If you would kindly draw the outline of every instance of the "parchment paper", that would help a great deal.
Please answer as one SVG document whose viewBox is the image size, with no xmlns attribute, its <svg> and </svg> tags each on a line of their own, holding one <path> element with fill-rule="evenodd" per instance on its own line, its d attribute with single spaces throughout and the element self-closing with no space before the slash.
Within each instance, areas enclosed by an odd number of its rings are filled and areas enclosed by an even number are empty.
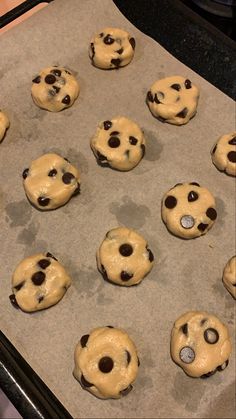
<svg viewBox="0 0 236 419">
<path fill-rule="evenodd" d="M 10 114 L 11 126 L 0 148 L 1 188 L 1 210 L 0 327 L 16 347 L 74 417 L 93 418 L 230 418 L 234 416 L 234 381 L 235 375 L 234 350 L 227 370 L 206 380 L 188 378 L 170 358 L 169 348 L 171 328 L 175 319 L 187 310 L 206 310 L 219 316 L 228 326 L 233 340 L 234 334 L 234 301 L 221 282 L 223 267 L 235 251 L 234 233 L 235 229 L 234 179 L 218 171 L 211 162 L 210 149 L 219 136 L 234 130 L 234 102 L 170 55 L 157 43 L 140 32 L 123 17 L 111 0 L 57 0 L 31 18 L 0 38 L 0 68 L 1 106 Z M 126 329 L 137 345 L 141 364 L 134 391 L 120 400 L 101 401 L 82 389 L 72 375 L 74 347 L 81 336 L 96 327 L 109 324 Z M 73 284 L 59 304 L 47 310 L 33 314 L 27 314 L 13 308 L 8 299 L 11 289 L 11 275 L 17 264 L 25 257 L 39 251 L 50 251 L 63 263 L 72 276 Z M 138 287 L 123 288 L 104 282 L 96 267 L 95 253 L 106 232 L 119 225 L 125 225 L 135 229 L 145 236 L 155 256 L 155 268 Z M 68 158 L 82 170 L 81 195 L 74 198 L 64 207 L 51 212 L 39 212 L 30 205 L 24 194 L 21 173 L 36 157 L 52 150 Z M 213 228 L 203 237 L 187 241 L 176 238 L 169 233 L 161 220 L 160 209 L 162 195 L 177 182 L 196 181 L 210 190 L 217 199 L 218 218 Z M 124 115 L 136 121 L 144 129 L 147 139 L 147 152 L 143 161 L 132 171 L 124 173 L 98 166 L 88 143 L 99 121 L 109 119 L 117 115 Z M 145 103 L 146 92 L 155 80 L 178 73 L 189 78 L 202 89 L 197 115 L 187 125 L 180 127 L 161 123 L 152 116 Z M 33 104 L 30 93 L 32 79 L 42 67 L 58 64 L 76 70 L 81 86 L 80 96 L 72 108 L 57 114 L 41 110 Z M 137 41 L 135 56 L 131 64 L 117 71 L 104 71 L 91 66 L 87 51 L 92 34 L 107 26 L 113 25 L 130 31 Z"/>
</svg>

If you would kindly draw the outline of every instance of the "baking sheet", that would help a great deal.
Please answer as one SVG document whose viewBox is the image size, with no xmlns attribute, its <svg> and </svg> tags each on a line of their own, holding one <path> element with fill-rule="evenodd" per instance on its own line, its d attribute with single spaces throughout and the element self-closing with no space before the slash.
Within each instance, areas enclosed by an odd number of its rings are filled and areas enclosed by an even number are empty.
<svg viewBox="0 0 236 419">
<path fill-rule="evenodd" d="M 12 125 L 0 147 L 0 222 L 2 249 L 1 253 L 0 328 L 75 418 L 230 418 L 234 416 L 235 363 L 232 355 L 228 369 L 204 381 L 187 377 L 170 359 L 169 348 L 171 327 L 176 318 L 187 310 L 206 310 L 219 316 L 228 326 L 234 341 L 234 300 L 224 288 L 221 281 L 223 267 L 235 251 L 235 237 L 234 179 L 218 171 L 212 164 L 209 152 L 218 137 L 235 129 L 233 101 L 170 55 L 157 43 L 139 31 L 123 17 L 111 0 L 66 0 L 56 0 L 45 9 L 0 38 L 1 57 L 0 64 L 1 107 L 9 113 Z M 137 346 L 141 364 L 134 390 L 126 397 L 119 400 L 101 401 L 82 389 L 72 375 L 74 347 L 81 336 L 96 327 L 108 324 L 123 328 L 130 334 Z M 53 253 L 67 268 L 73 280 L 73 284 L 59 304 L 45 311 L 29 314 L 16 310 L 10 305 L 8 297 L 11 292 L 11 275 L 20 259 L 39 251 Z M 137 287 L 121 288 L 105 282 L 97 270 L 95 253 L 106 231 L 120 225 L 131 227 L 143 234 L 155 256 L 155 266 L 146 279 Z M 81 169 L 81 195 L 74 198 L 64 207 L 51 212 L 40 212 L 30 206 L 24 194 L 21 173 L 38 156 L 52 151 L 67 157 Z M 218 218 L 212 229 L 204 236 L 195 240 L 184 241 L 169 234 L 160 217 L 161 196 L 175 183 L 196 181 L 210 190 L 217 199 Z M 147 150 L 145 158 L 134 170 L 124 173 L 98 166 L 88 143 L 99 121 L 110 119 L 117 115 L 123 115 L 136 121 L 144 129 L 147 139 Z M 197 114 L 187 125 L 180 127 L 162 123 L 153 118 L 145 103 L 146 92 L 155 80 L 172 74 L 179 74 L 189 78 L 201 88 L 201 95 Z M 58 114 L 41 110 L 33 104 L 30 93 L 32 76 L 45 66 L 58 64 L 74 69 L 81 84 L 81 93 L 73 107 Z M 135 37 L 137 46 L 132 63 L 117 71 L 104 71 L 91 66 L 87 51 L 92 34 L 107 26 L 116 26 L 128 30 Z"/>
</svg>

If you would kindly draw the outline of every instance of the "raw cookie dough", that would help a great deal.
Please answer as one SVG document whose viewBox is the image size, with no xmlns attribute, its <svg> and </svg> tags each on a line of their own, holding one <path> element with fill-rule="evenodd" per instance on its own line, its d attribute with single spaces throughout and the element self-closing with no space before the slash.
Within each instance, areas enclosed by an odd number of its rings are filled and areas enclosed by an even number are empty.
<svg viewBox="0 0 236 419">
<path fill-rule="evenodd" d="M 2 141 L 5 135 L 6 131 L 8 128 L 10 124 L 9 118 L 8 117 L 5 112 L 1 111 L 0 112 L 0 142 Z"/>
<path fill-rule="evenodd" d="M 73 373 L 75 377 L 80 383 L 82 387 L 101 399 L 113 398 L 117 399 L 129 393 L 133 387 L 132 385 L 136 378 L 138 372 L 139 362 L 135 345 L 126 332 L 120 329 L 114 328 L 110 326 L 93 329 L 89 334 L 82 336 L 76 347 L 74 356 L 75 366 Z"/>
<path fill-rule="evenodd" d="M 187 239 L 198 237 L 206 233 L 213 225 L 217 217 L 217 213 L 215 207 L 215 200 L 211 193 L 207 189 L 202 187 L 196 182 L 190 183 L 179 183 L 169 190 L 164 196 L 162 200 L 162 218 L 169 231 L 175 235 L 182 238 Z"/>
<path fill-rule="evenodd" d="M 156 81 L 148 92 L 147 95 L 147 103 L 153 115 L 163 122 L 166 122 L 177 125 L 182 125 L 187 123 L 196 113 L 199 96 L 199 90 L 190 80 L 180 76 L 172 76 Z"/>
<path fill-rule="evenodd" d="M 67 159 L 53 153 L 49 153 L 42 156 L 32 162 L 29 168 L 25 169 L 22 175 L 25 192 L 30 202 L 39 209 L 44 210 L 49 210 L 58 208 L 68 202 L 72 195 L 78 194 L 80 190 L 80 173 Z"/>
<path fill-rule="evenodd" d="M 131 286 L 140 283 L 145 276 L 149 273 L 152 268 L 154 259 L 152 251 L 150 250 L 146 241 L 142 236 L 133 230 L 124 227 L 120 227 L 111 230 L 107 233 L 97 253 L 97 263 L 99 271 L 103 274 L 104 278 L 109 281 L 124 286 Z"/>
<path fill-rule="evenodd" d="M 233 256 L 227 263 L 224 269 L 223 274 L 223 281 L 224 285 L 233 297 L 235 300 L 236 298 L 236 256 Z"/>
<path fill-rule="evenodd" d="M 143 132 L 135 122 L 127 118 L 119 116 L 115 118 L 101 122 L 98 127 L 95 135 L 91 141 L 91 147 L 100 165 L 108 165 L 113 168 L 122 171 L 127 171 L 133 169 L 141 160 L 145 152 L 145 140 Z"/>
<path fill-rule="evenodd" d="M 130 63 L 134 55 L 135 45 L 135 39 L 131 37 L 129 33 L 121 29 L 115 28 L 104 28 L 100 33 L 95 35 L 92 39 L 90 44 L 89 53 L 92 62 L 96 67 L 104 69 L 110 69 L 122 67 Z"/>
<path fill-rule="evenodd" d="M 227 134 L 220 137 L 217 142 L 213 148 L 211 152 L 212 160 L 215 166 L 221 171 L 225 171 L 229 175 L 236 176 L 236 132 L 232 132 L 234 133 Z"/>
<path fill-rule="evenodd" d="M 33 84 L 31 89 L 32 97 L 36 105 L 43 109 L 53 112 L 57 112 L 69 107 L 73 105 L 74 102 L 79 95 L 80 87 L 78 82 L 70 71 L 62 67 L 53 66 L 44 69 L 32 80 Z"/>
<path fill-rule="evenodd" d="M 71 280 L 64 268 L 51 253 L 40 253 L 35 255 L 28 257 L 19 263 L 13 274 L 12 281 L 12 290 L 13 294 L 9 297 L 12 304 L 26 312 L 32 312 L 44 309 L 54 305 L 59 301 L 60 301 L 71 284 Z"/>
<path fill-rule="evenodd" d="M 227 367 L 229 358 L 231 351 L 231 343 L 228 328 L 216 317 L 205 312 L 195 311 L 186 313 L 177 319 L 172 330 L 171 337 L 171 354 L 172 358 L 189 376 L 196 377 L 206 378 L 214 374 L 217 370 L 222 371 Z"/>
</svg>

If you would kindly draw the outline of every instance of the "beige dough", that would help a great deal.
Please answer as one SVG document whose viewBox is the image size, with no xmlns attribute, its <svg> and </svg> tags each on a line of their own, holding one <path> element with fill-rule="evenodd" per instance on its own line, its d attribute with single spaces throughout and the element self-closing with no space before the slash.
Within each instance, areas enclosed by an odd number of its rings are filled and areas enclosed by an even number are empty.
<svg viewBox="0 0 236 419">
<path fill-rule="evenodd" d="M 28 257 L 18 264 L 13 274 L 12 281 L 12 290 L 13 294 L 10 296 L 10 300 L 14 306 L 19 307 L 26 312 L 32 312 L 44 309 L 54 305 L 59 301 L 60 301 L 71 284 L 71 280 L 64 268 L 50 253 L 45 254 L 41 253 Z"/>
<path fill-rule="evenodd" d="M 91 147 L 100 165 L 108 165 L 113 168 L 122 171 L 127 171 L 133 169 L 141 160 L 145 152 L 145 145 L 146 143 L 143 132 L 136 123 L 129 119 L 124 117 L 119 116 L 115 118 L 101 122 L 98 127 L 95 135 L 91 141 Z"/>
<path fill-rule="evenodd" d="M 180 76 L 172 76 L 156 81 L 148 92 L 147 95 L 147 103 L 153 115 L 162 121 L 177 125 L 182 125 L 187 123 L 196 113 L 199 96 L 199 90 L 190 80 Z"/>
<path fill-rule="evenodd" d="M 221 171 L 225 171 L 229 175 L 236 176 L 236 132 L 232 132 L 234 133 L 227 134 L 220 137 L 215 145 L 212 150 L 211 154 L 214 165 Z"/>
<path fill-rule="evenodd" d="M 9 119 L 6 113 L 2 111 L 0 111 L 0 142 L 2 141 L 5 135 L 6 131 L 9 127 L 10 123 Z"/>
<path fill-rule="evenodd" d="M 153 266 L 154 257 L 153 254 L 149 248 L 146 240 L 139 234 L 133 230 L 124 227 L 120 227 L 109 231 L 106 235 L 97 253 L 97 262 L 98 268 L 103 275 L 105 279 L 116 284 L 124 286 L 131 286 L 140 283 L 145 276 L 149 273 Z"/>
<path fill-rule="evenodd" d="M 74 102 L 79 95 L 80 87 L 78 82 L 70 70 L 62 67 L 53 66 L 44 69 L 32 80 L 33 82 L 31 90 L 32 97 L 36 105 L 43 109 L 53 112 L 58 112 L 73 105 Z"/>
<path fill-rule="evenodd" d="M 136 348 L 133 342 L 125 331 L 115 328 L 111 326 L 95 328 L 89 335 L 83 335 L 76 347 L 74 356 L 75 366 L 73 373 L 75 377 L 80 383 L 82 387 L 101 399 L 113 398 L 117 399 L 128 394 L 133 389 L 132 385 L 137 376 L 139 364 Z"/>
<path fill-rule="evenodd" d="M 50 153 L 42 156 L 32 162 L 29 168 L 25 169 L 22 175 L 25 192 L 30 202 L 39 209 L 44 210 L 49 210 L 58 208 L 68 202 L 72 195 L 76 195 L 80 190 L 80 173 L 68 160 L 56 154 Z"/>
<path fill-rule="evenodd" d="M 228 328 L 216 317 L 205 312 L 195 311 L 186 313 L 177 319 L 172 330 L 171 337 L 171 354 L 172 358 L 189 376 L 206 378 L 218 371 L 222 371 L 227 367 L 230 354 L 232 349 Z"/>
<path fill-rule="evenodd" d="M 224 285 L 233 297 L 235 300 L 236 298 L 236 256 L 233 256 L 227 263 L 224 269 L 223 274 L 223 281 Z"/>
<path fill-rule="evenodd" d="M 182 238 L 187 239 L 198 237 L 206 233 L 213 225 L 217 217 L 217 213 L 215 207 L 215 200 L 211 193 L 207 189 L 202 187 L 196 182 L 190 183 L 181 183 L 176 185 L 165 194 L 162 200 L 162 218 L 169 231 L 175 235 Z"/>
<path fill-rule="evenodd" d="M 89 55 L 93 64 L 98 68 L 107 69 L 117 68 L 122 67 L 130 63 L 134 55 L 135 43 L 135 39 L 131 37 L 129 33 L 121 29 L 115 28 L 104 28 L 101 32 L 97 34 L 92 38 L 89 49 Z"/>
</svg>

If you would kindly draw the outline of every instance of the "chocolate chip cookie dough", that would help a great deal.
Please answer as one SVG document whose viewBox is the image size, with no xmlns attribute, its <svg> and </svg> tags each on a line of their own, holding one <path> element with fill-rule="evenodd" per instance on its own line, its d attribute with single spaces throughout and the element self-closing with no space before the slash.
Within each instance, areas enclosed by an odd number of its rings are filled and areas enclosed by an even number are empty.
<svg viewBox="0 0 236 419">
<path fill-rule="evenodd" d="M 171 335 L 171 354 L 172 358 L 189 376 L 196 377 L 206 378 L 214 374 L 217 370 L 222 371 L 227 367 L 231 351 L 231 342 L 228 329 L 216 316 L 200 311 L 187 312 L 176 320 Z"/>
<path fill-rule="evenodd" d="M 67 159 L 51 152 L 40 157 L 32 162 L 29 168 L 26 168 L 23 172 L 23 183 L 26 195 L 31 203 L 37 208 L 43 210 L 49 210 L 58 208 L 68 202 L 73 195 L 77 195 L 80 191 L 80 174 L 77 168 L 74 167 Z"/>
<path fill-rule="evenodd" d="M 2 111 L 0 111 L 0 144 L 3 139 L 5 135 L 6 131 L 9 127 L 10 123 L 9 119 L 6 113 Z"/>
<path fill-rule="evenodd" d="M 104 28 L 101 32 L 97 34 L 92 38 L 89 49 L 89 55 L 93 65 L 99 68 L 104 69 L 112 69 L 121 67 L 125 66 L 130 63 L 133 58 L 134 54 L 135 46 L 135 39 L 131 37 L 129 33 L 121 29 L 115 28 Z"/>
<path fill-rule="evenodd" d="M 152 114 L 163 122 L 166 122 L 177 125 L 181 125 L 185 124 L 196 114 L 199 96 L 199 90 L 190 80 L 180 76 L 172 76 L 156 81 L 147 93 L 147 103 Z"/>
<path fill-rule="evenodd" d="M 229 175 L 236 176 L 236 132 L 232 132 L 234 133 L 227 134 L 220 137 L 213 148 L 211 152 L 212 161 L 217 168 L 221 171 L 223 171 Z"/>
<path fill-rule="evenodd" d="M 120 329 L 114 328 L 110 326 L 93 329 L 89 334 L 82 336 L 76 347 L 74 355 L 75 367 L 73 373 L 76 379 L 80 382 L 81 386 L 99 398 L 104 399 L 112 398 L 117 399 L 128 394 L 133 388 L 133 383 L 137 377 L 139 362 L 135 345 L 126 332 Z"/>
<path fill-rule="evenodd" d="M 224 269 L 223 274 L 223 283 L 226 288 L 230 293 L 233 297 L 235 300 L 236 298 L 236 256 L 233 256 L 227 263 Z"/>
<path fill-rule="evenodd" d="M 53 112 L 58 112 L 73 105 L 79 94 L 80 88 L 79 83 L 71 72 L 65 68 L 61 67 L 53 66 L 54 67 L 49 67 L 42 70 L 36 75 L 32 81 L 33 82 L 31 90 L 32 97 L 36 105 L 43 109 Z"/>
<path fill-rule="evenodd" d="M 41 253 L 28 257 L 19 263 L 13 274 L 12 281 L 12 290 L 13 294 L 9 297 L 12 304 L 16 307 L 21 309 L 26 312 L 32 312 L 44 309 L 54 305 L 60 301 L 71 284 L 71 280 L 64 268 L 50 252 L 45 254 Z"/>
<path fill-rule="evenodd" d="M 213 225 L 217 217 L 216 206 L 214 197 L 206 188 L 202 187 L 196 182 L 190 183 L 178 183 L 165 194 L 162 200 L 162 218 L 167 227 L 170 232 L 179 237 L 186 239 L 196 238 L 206 233 Z"/>
<path fill-rule="evenodd" d="M 148 245 L 147 241 L 139 234 L 133 230 L 124 227 L 120 227 L 111 230 L 107 233 L 97 253 L 97 263 L 99 271 L 100 271 L 105 279 L 116 284 L 124 286 L 131 286 L 140 283 L 145 276 L 149 273 L 153 266 L 154 260 L 153 254 Z"/>
<path fill-rule="evenodd" d="M 98 127 L 95 135 L 91 141 L 91 147 L 96 157 L 99 164 L 112 167 L 113 168 L 122 171 L 127 171 L 133 169 L 140 161 L 144 155 L 146 142 L 143 131 L 141 129 L 136 123 L 126 117 L 118 116 L 118 117 L 101 122 Z"/>
</svg>

